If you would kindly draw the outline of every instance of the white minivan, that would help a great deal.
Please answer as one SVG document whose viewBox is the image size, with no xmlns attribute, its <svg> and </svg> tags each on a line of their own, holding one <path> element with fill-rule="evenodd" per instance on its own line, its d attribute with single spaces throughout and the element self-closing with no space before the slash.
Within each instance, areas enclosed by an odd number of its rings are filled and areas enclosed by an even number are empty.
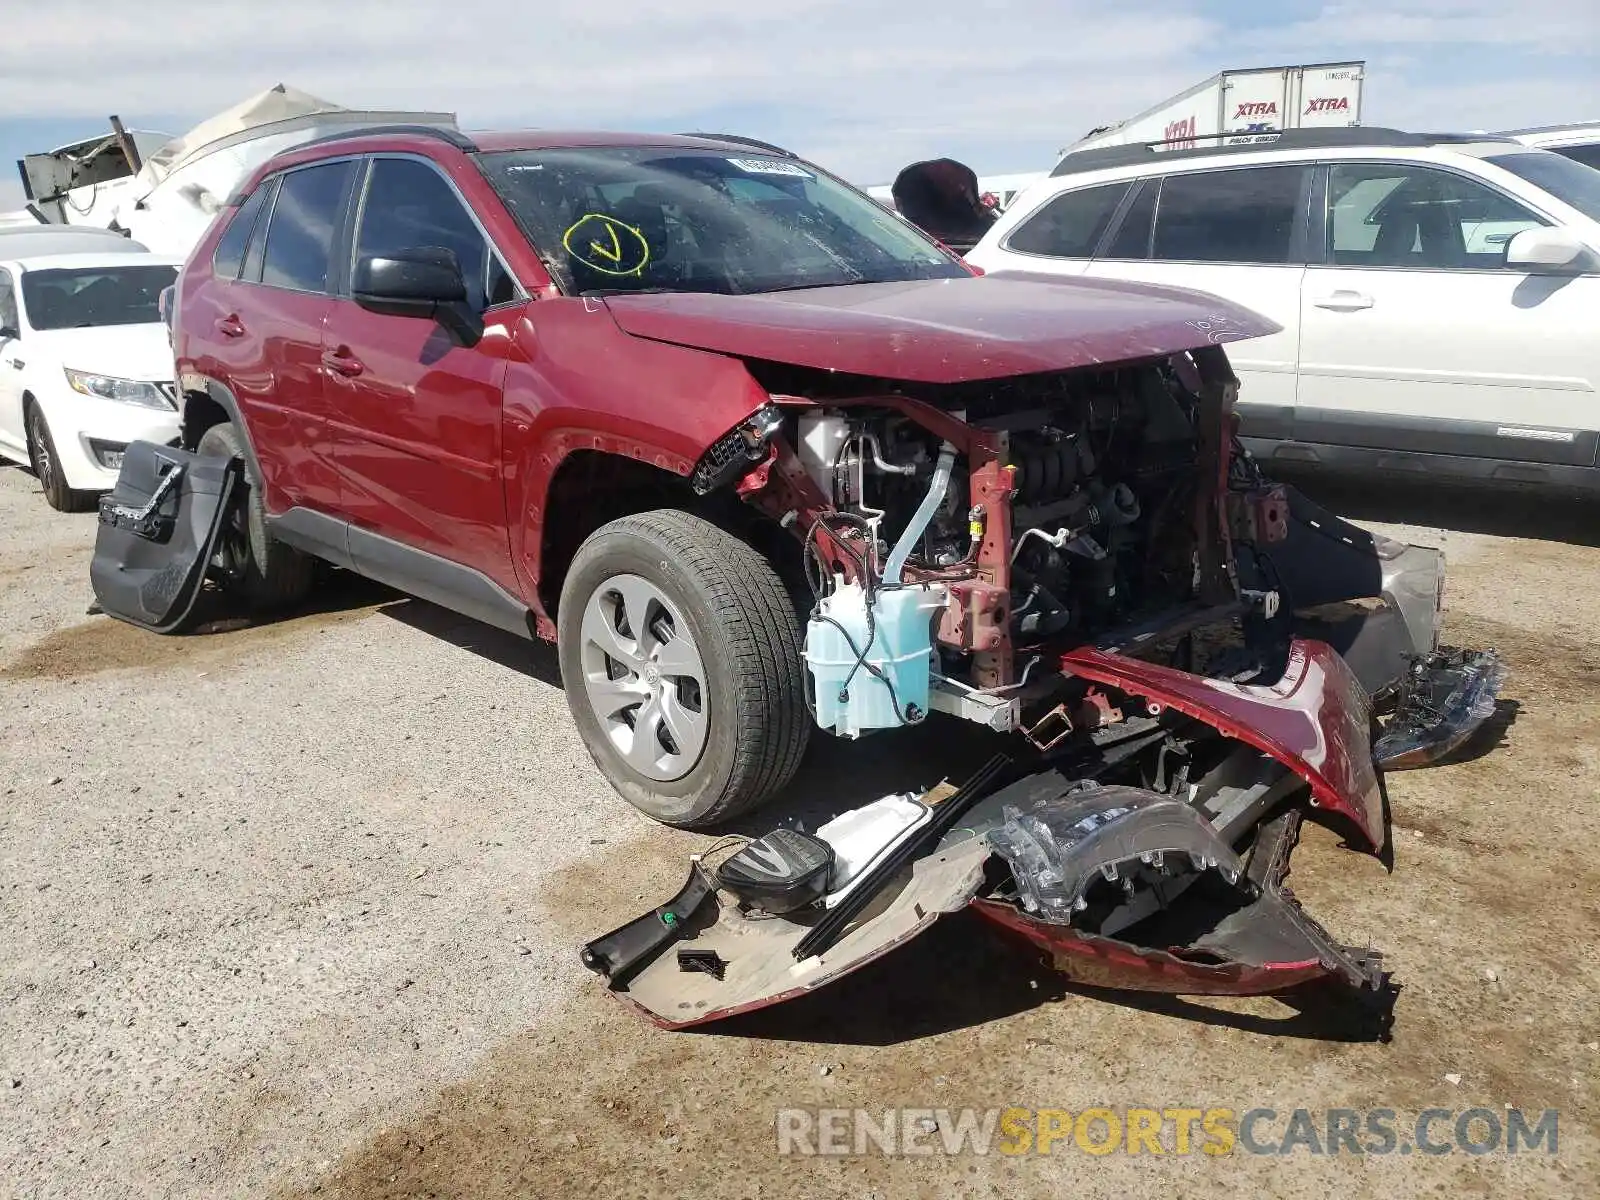
<svg viewBox="0 0 1600 1200">
<path fill-rule="evenodd" d="M 32 467 L 49 504 L 62 511 L 93 509 L 99 494 L 115 485 L 124 449 L 134 440 L 173 442 L 180 433 L 171 348 L 158 309 L 160 292 L 175 281 L 179 260 L 149 254 L 124 238 L 77 239 L 38 230 L 0 233 L 0 457 Z"/>
<path fill-rule="evenodd" d="M 966 258 L 981 269 L 1113 278 L 1206 291 L 1258 311 L 1282 326 L 1281 332 L 1242 343 L 1232 361 L 1240 379 L 1241 435 L 1258 456 L 1279 461 L 1600 492 L 1600 173 L 1568 158 L 1503 137 L 1418 135 L 1371 128 L 1290 131 L 1274 142 L 1170 151 L 1135 145 L 1072 154 L 1017 200 Z"/>
</svg>

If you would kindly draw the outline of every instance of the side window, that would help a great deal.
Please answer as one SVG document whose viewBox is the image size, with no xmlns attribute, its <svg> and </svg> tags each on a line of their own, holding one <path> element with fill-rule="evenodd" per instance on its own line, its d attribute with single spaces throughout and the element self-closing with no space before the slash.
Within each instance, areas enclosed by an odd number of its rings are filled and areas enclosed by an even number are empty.
<svg viewBox="0 0 1600 1200">
<path fill-rule="evenodd" d="M 1341 266 L 1405 267 L 1417 269 L 1496 269 L 1502 267 L 1506 245 L 1516 233 L 1546 224 L 1542 219 L 1490 187 L 1453 173 L 1412 164 L 1339 163 L 1330 168 L 1327 229 L 1328 261 Z"/>
<path fill-rule="evenodd" d="M 269 183 L 258 187 L 233 213 L 213 255 L 213 272 L 216 277 L 230 280 L 238 278 L 245 256 L 250 237 L 272 188 Z"/>
<path fill-rule="evenodd" d="M 512 302 L 517 298 L 515 282 L 496 255 L 491 253 L 487 256 L 485 294 L 485 305 L 489 307 Z"/>
<path fill-rule="evenodd" d="M 1006 248 L 1021 253 L 1063 258 L 1090 258 L 1129 186 L 1125 181 L 1062 193 L 1046 203 L 1042 208 L 1026 219 L 1006 238 Z"/>
<path fill-rule="evenodd" d="M 239 278 L 243 281 L 261 282 L 266 238 L 271 213 L 274 207 L 280 179 L 275 177 L 264 182 L 261 188 L 263 196 L 262 213 L 256 222 L 250 237 Z"/>
<path fill-rule="evenodd" d="M 308 292 L 328 292 L 335 235 L 353 163 L 342 161 L 293 170 L 283 175 L 267 229 L 261 281 L 266 284 Z"/>
<path fill-rule="evenodd" d="M 356 257 L 386 255 L 422 248 L 443 248 L 453 252 L 462 269 L 470 301 L 477 310 L 514 298 L 514 284 L 488 248 L 486 239 L 451 186 L 432 166 L 414 159 L 381 158 L 374 160 L 356 243 Z"/>
<path fill-rule="evenodd" d="M 1152 228 L 1160 186 L 1160 179 L 1149 179 L 1140 184 L 1138 193 L 1126 211 L 1109 245 L 1101 257 L 1110 259 L 1143 260 L 1149 257 Z"/>
<path fill-rule="evenodd" d="M 1307 166 L 1273 166 L 1199 172 L 1168 176 L 1162 181 L 1154 233 L 1153 256 L 1157 260 L 1271 264 L 1289 263 Z"/>
<path fill-rule="evenodd" d="M 20 325 L 14 287 L 9 273 L 0 269 L 0 328 L 6 328 L 20 332 Z"/>
</svg>

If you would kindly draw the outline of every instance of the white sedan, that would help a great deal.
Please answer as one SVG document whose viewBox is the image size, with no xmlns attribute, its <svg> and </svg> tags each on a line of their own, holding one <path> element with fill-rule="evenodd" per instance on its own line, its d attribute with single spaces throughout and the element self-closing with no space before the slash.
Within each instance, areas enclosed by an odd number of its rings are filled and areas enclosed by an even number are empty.
<svg viewBox="0 0 1600 1200">
<path fill-rule="evenodd" d="M 157 307 L 161 291 L 175 281 L 179 261 L 140 252 L 83 251 L 0 260 L 0 456 L 32 467 L 52 508 L 78 512 L 95 506 L 98 494 L 114 486 L 125 447 L 134 440 L 172 442 L 180 432 L 172 353 Z"/>
</svg>

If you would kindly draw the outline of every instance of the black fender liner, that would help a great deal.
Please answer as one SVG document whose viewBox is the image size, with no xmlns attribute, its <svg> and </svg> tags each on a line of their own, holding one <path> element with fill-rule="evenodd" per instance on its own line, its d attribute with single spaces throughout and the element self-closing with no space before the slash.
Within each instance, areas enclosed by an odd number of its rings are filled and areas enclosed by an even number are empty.
<svg viewBox="0 0 1600 1200">
<path fill-rule="evenodd" d="M 127 447 L 116 487 L 100 499 L 98 531 L 90 569 L 91 586 L 102 610 L 109 615 L 159 633 L 177 632 L 189 619 L 201 592 L 216 542 L 242 479 L 237 460 L 200 456 L 178 448 L 138 440 Z"/>
</svg>

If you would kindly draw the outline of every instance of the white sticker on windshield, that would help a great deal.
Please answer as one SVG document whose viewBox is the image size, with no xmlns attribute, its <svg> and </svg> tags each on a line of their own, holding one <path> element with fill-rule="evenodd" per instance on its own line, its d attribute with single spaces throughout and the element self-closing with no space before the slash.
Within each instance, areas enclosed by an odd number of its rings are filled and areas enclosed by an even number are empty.
<svg viewBox="0 0 1600 1200">
<path fill-rule="evenodd" d="M 767 159 L 729 158 L 727 162 L 747 173 L 789 176 L 812 179 L 814 175 L 795 164 Z"/>
</svg>

